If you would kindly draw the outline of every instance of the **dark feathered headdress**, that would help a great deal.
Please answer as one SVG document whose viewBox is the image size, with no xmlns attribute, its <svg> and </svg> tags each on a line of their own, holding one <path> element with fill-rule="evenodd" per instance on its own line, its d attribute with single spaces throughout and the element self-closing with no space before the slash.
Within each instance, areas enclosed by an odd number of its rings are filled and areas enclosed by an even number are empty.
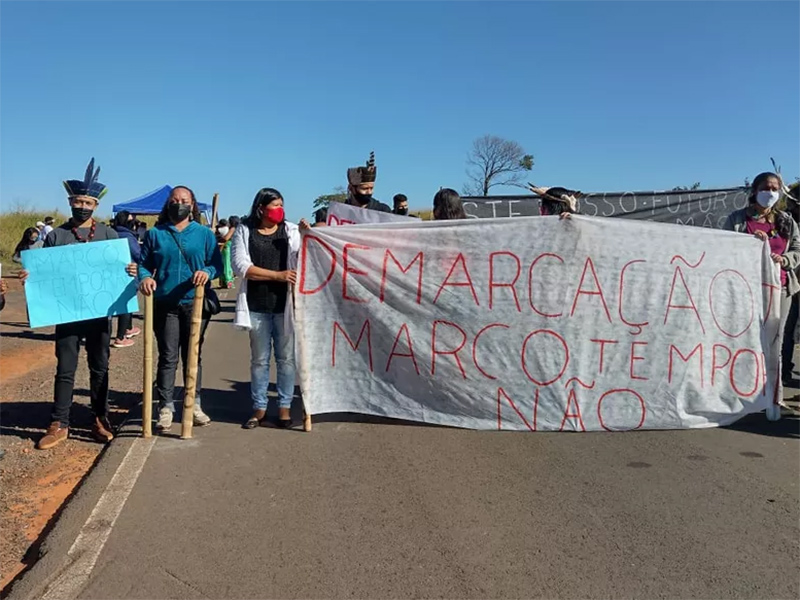
<svg viewBox="0 0 800 600">
<path fill-rule="evenodd" d="M 88 196 L 99 200 L 104 196 L 107 191 L 107 187 L 97 181 L 100 171 L 100 167 L 94 168 L 94 159 L 93 156 L 87 167 L 83 180 L 65 180 L 63 184 L 67 192 L 68 196 Z"/>
<path fill-rule="evenodd" d="M 350 168 L 347 170 L 348 184 L 356 186 L 365 183 L 374 182 L 376 179 L 376 171 L 374 151 L 372 151 L 366 164 L 366 166 L 362 166 Z"/>
</svg>

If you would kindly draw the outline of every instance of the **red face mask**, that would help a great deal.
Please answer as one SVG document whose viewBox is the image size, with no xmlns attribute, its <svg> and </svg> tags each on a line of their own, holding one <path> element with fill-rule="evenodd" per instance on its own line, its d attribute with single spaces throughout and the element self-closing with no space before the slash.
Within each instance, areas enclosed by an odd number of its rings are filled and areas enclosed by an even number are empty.
<svg viewBox="0 0 800 600">
<path fill-rule="evenodd" d="M 271 221 L 278 224 L 282 223 L 285 219 L 285 215 L 283 207 L 275 207 L 271 208 L 267 208 L 265 212 L 265 216 Z"/>
</svg>

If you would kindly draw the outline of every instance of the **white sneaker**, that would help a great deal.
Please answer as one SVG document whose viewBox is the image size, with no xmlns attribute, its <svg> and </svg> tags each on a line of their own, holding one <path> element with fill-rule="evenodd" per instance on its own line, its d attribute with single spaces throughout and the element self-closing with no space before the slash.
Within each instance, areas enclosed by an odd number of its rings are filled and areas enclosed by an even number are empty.
<svg viewBox="0 0 800 600">
<path fill-rule="evenodd" d="M 210 425 L 211 421 L 210 417 L 204 413 L 199 405 L 195 405 L 193 408 L 193 422 L 194 426 L 200 427 Z"/>
<path fill-rule="evenodd" d="M 157 424 L 156 429 L 160 431 L 165 431 L 170 429 L 173 423 L 173 411 L 168 408 L 161 408 L 159 411 L 159 416 Z"/>
</svg>

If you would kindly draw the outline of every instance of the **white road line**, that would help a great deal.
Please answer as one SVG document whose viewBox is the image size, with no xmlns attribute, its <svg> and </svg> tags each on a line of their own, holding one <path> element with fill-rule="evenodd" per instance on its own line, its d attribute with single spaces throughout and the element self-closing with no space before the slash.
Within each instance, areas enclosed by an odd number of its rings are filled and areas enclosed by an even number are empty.
<svg viewBox="0 0 800 600">
<path fill-rule="evenodd" d="M 48 585 L 41 596 L 41 600 L 73 600 L 82 591 L 94 568 L 97 560 L 145 464 L 157 437 L 147 439 L 139 438 L 134 441 L 119 466 L 108 486 L 103 493 L 72 546 L 68 552 L 64 567 L 60 571 L 60 575 Z"/>
</svg>

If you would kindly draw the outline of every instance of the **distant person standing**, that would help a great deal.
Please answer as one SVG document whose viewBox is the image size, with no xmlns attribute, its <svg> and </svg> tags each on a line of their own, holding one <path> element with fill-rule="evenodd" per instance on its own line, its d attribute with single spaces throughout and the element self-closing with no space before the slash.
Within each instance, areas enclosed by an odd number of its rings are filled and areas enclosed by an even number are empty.
<svg viewBox="0 0 800 600">
<path fill-rule="evenodd" d="M 234 284 L 234 274 L 231 265 L 231 240 L 235 228 L 231 228 L 227 219 L 221 219 L 217 225 L 216 236 L 221 255 L 223 266 L 223 271 L 219 278 L 219 287 L 226 289 L 232 288 Z"/>
<path fill-rule="evenodd" d="M 394 206 L 393 213 L 397 215 L 406 216 L 408 215 L 408 200 L 405 194 L 396 194 L 393 198 L 393 204 Z"/>
<path fill-rule="evenodd" d="M 328 209 L 324 207 L 315 211 L 314 216 L 314 222 L 313 227 L 318 227 L 327 226 Z"/>
<path fill-rule="evenodd" d="M 102 443 L 109 443 L 113 438 L 112 429 L 107 417 L 108 411 L 108 368 L 110 349 L 110 319 L 105 317 L 57 325 L 55 329 L 55 344 L 57 363 L 54 391 L 54 405 L 51 422 L 44 437 L 39 440 L 37 448 L 48 450 L 67 439 L 73 398 L 75 373 L 77 369 L 81 340 L 85 341 L 90 377 L 90 394 L 92 410 L 95 416 L 91 431 L 93 438 Z M 100 169 L 95 170 L 93 157 L 88 166 L 83 180 L 69 180 L 63 182 L 68 194 L 72 215 L 71 219 L 51 232 L 45 240 L 45 247 L 51 247 L 118 239 L 116 231 L 93 219 L 93 214 L 107 190 L 106 186 L 97 181 Z M 135 264 L 129 264 L 126 270 L 130 276 L 135 276 Z M 27 280 L 28 274 L 24 269 L 20 274 L 23 283 Z"/>
<path fill-rule="evenodd" d="M 47 235 L 53 230 L 54 220 L 53 216 L 47 216 L 44 221 L 44 226 L 43 230 L 44 238 L 42 239 L 46 239 Z"/>
<path fill-rule="evenodd" d="M 117 213 L 114 219 L 114 230 L 118 234 L 119 238 L 127 240 L 133 262 L 138 264 L 140 260 L 141 250 L 137 237 L 131 229 L 134 223 L 133 218 L 127 211 L 122 211 Z M 117 316 L 117 334 L 111 345 L 115 348 L 123 348 L 133 346 L 134 344 L 133 338 L 141 333 L 141 329 L 133 326 L 133 315 L 130 313 Z"/>
<path fill-rule="evenodd" d="M 371 152 L 368 160 L 365 166 L 349 168 L 347 172 L 348 184 L 348 190 L 346 204 L 370 210 L 374 210 L 382 212 L 391 213 L 392 211 L 390 207 L 374 198 L 372 194 L 374 190 L 377 172 L 375 162 L 374 152 Z"/>
</svg>

